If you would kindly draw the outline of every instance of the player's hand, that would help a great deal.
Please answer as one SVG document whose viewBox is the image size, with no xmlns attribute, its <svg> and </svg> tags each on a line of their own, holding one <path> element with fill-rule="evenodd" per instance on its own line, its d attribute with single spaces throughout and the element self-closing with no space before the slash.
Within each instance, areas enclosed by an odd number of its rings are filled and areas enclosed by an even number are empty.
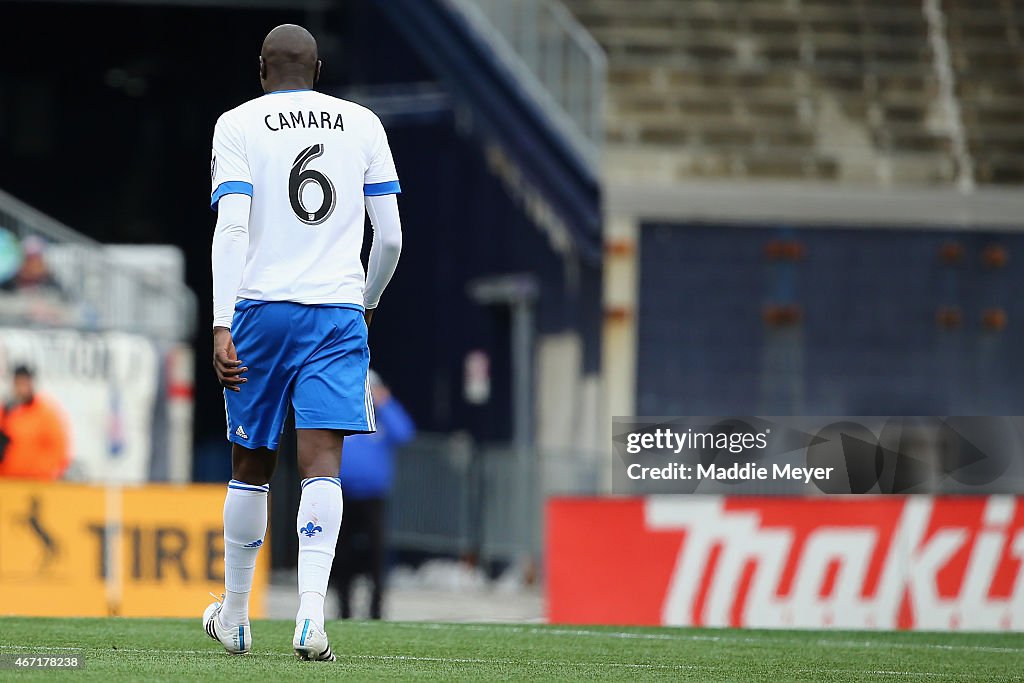
<svg viewBox="0 0 1024 683">
<path fill-rule="evenodd" d="M 367 329 L 370 325 L 375 309 L 365 309 L 364 314 L 364 319 Z"/>
<path fill-rule="evenodd" d="M 240 391 L 240 385 L 248 381 L 241 375 L 249 369 L 242 365 L 242 361 L 238 359 L 229 328 L 215 326 L 214 331 L 213 356 L 213 364 L 219 382 L 225 389 L 236 392 Z"/>
</svg>

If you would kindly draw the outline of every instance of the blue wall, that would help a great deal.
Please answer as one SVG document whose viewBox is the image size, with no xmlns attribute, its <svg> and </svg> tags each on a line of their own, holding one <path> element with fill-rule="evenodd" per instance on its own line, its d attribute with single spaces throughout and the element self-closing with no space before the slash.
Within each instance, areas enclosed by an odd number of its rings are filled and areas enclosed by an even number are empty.
<svg viewBox="0 0 1024 683">
<path fill-rule="evenodd" d="M 796 414 L 819 415 L 1024 414 L 1024 363 L 1019 352 L 1024 341 L 1024 304 L 1013 285 L 1024 281 L 1024 236 L 1014 234 L 920 230 L 808 228 L 652 223 L 642 226 L 637 381 L 637 413 L 643 415 Z M 771 328 L 761 318 L 766 305 L 799 305 L 803 318 L 799 324 Z M 805 248 L 803 258 L 795 262 L 769 260 L 764 250 L 771 240 L 797 242 Z M 1008 324 L 1002 332 L 987 331 L 980 323 L 984 309 L 1000 307 L 1007 312 Z M 983 265 L 982 251 L 999 244 L 1010 253 L 1006 267 L 995 269 Z M 960 308 L 962 326 L 949 330 L 936 323 L 936 312 L 945 305 Z M 958 243 L 964 257 L 955 265 L 945 265 L 939 252 L 946 243 Z"/>
<path fill-rule="evenodd" d="M 488 170 L 478 141 L 460 135 L 449 120 L 427 125 L 390 127 L 389 136 L 402 180 L 403 254 L 396 275 L 388 287 L 370 333 L 374 365 L 406 405 L 423 431 L 469 430 L 480 439 L 510 439 L 510 321 L 507 312 L 473 303 L 466 292 L 467 282 L 483 276 L 517 272 L 531 272 L 540 282 L 541 294 L 537 304 L 537 327 L 540 334 L 576 330 L 584 341 L 584 370 L 596 372 L 599 360 L 601 273 L 598 266 L 581 264 L 577 280 L 566 276 L 561 257 L 552 250 L 546 237 Z M 462 400 L 463 358 L 470 349 L 484 349 L 491 356 L 492 400 L 487 406 L 471 406 Z"/>
</svg>

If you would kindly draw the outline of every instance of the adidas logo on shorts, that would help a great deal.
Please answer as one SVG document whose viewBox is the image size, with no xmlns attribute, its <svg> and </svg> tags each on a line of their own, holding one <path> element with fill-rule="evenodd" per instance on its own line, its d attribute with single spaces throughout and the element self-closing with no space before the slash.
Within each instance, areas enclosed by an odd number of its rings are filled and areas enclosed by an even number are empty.
<svg viewBox="0 0 1024 683">
<path fill-rule="evenodd" d="M 248 436 L 241 425 L 239 425 L 235 431 L 235 434 L 240 437 L 244 439 L 248 439 Z"/>
</svg>

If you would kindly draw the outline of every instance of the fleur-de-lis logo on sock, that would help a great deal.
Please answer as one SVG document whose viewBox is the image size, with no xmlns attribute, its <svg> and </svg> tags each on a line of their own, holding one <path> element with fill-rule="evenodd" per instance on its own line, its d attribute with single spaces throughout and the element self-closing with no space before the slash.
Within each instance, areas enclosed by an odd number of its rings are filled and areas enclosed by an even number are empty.
<svg viewBox="0 0 1024 683">
<path fill-rule="evenodd" d="M 299 529 L 299 532 L 306 535 L 308 537 L 312 537 L 318 532 L 322 532 L 323 530 L 321 526 L 314 526 L 313 522 L 307 522 L 306 526 Z"/>
</svg>

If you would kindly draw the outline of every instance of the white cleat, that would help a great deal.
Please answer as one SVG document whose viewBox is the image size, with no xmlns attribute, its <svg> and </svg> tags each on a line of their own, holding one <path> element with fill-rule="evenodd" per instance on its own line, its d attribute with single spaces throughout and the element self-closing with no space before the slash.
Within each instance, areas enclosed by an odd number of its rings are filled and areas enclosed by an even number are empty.
<svg viewBox="0 0 1024 683">
<path fill-rule="evenodd" d="M 312 661 L 335 661 L 336 657 L 331 650 L 327 635 L 322 629 L 309 619 L 304 619 L 296 624 L 296 628 L 293 640 L 293 646 L 296 656 L 303 660 Z"/>
<path fill-rule="evenodd" d="M 222 601 L 218 600 L 208 606 L 204 612 L 203 619 L 203 627 L 208 636 L 221 643 L 229 654 L 246 654 L 250 652 L 252 644 L 249 622 L 232 626 L 226 626 L 219 621 L 219 617 L 222 607 Z"/>
</svg>

